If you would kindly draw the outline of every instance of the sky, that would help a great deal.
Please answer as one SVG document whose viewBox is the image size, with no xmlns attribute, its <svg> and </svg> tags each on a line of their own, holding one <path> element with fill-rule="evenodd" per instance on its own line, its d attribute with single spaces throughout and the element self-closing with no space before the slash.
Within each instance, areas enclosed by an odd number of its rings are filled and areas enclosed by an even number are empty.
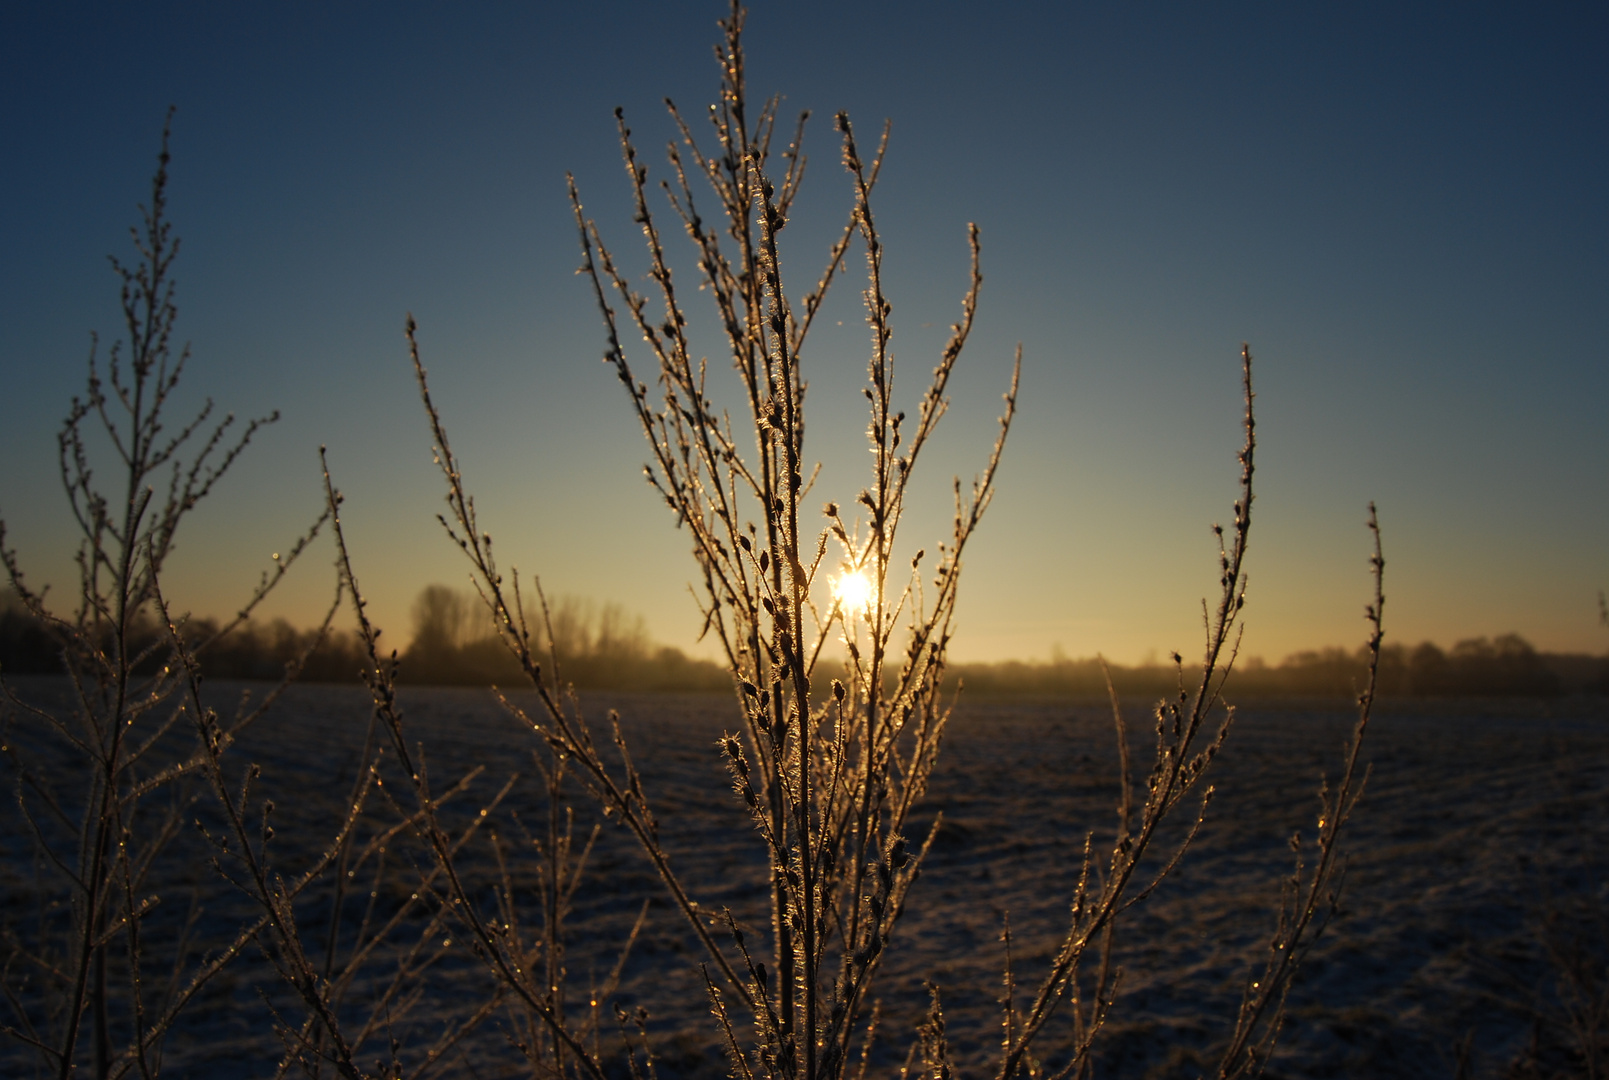
<svg viewBox="0 0 1609 1080">
<path fill-rule="evenodd" d="M 1122 663 L 1200 649 L 1201 598 L 1217 588 L 1212 523 L 1229 521 L 1238 471 L 1241 343 L 1254 353 L 1259 443 L 1245 651 L 1275 661 L 1295 650 L 1362 643 L 1368 588 L 1366 504 L 1378 503 L 1386 553 L 1387 639 L 1410 643 L 1519 632 L 1543 650 L 1603 652 L 1596 594 L 1609 584 L 1609 208 L 1609 17 L 1600 5 L 880 3 L 755 3 L 747 34 L 750 96 L 783 93 L 786 116 L 809 107 L 807 180 L 783 244 L 783 273 L 803 292 L 851 207 L 830 116 L 847 109 L 866 143 L 888 118 L 894 134 L 873 206 L 884 234 L 899 389 L 912 409 L 966 288 L 966 223 L 981 227 L 984 281 L 977 323 L 904 535 L 931 550 L 948 525 L 950 478 L 983 466 L 1017 343 L 1023 348 L 1022 398 L 993 509 L 968 554 L 954 657 L 971 660 L 1104 654 Z M 231 612 L 322 505 L 317 448 L 326 445 L 361 583 L 391 642 L 406 644 L 412 597 L 431 582 L 467 586 L 467 565 L 433 520 L 443 496 L 401 331 L 412 311 L 438 403 L 501 559 L 546 588 L 638 611 L 657 641 L 695 648 L 688 542 L 641 480 L 648 449 L 602 356 L 603 328 L 584 281 L 564 184 L 567 171 L 628 272 L 646 273 L 611 115 L 621 105 L 654 176 L 664 176 L 665 95 L 695 116 L 715 97 L 718 2 L 582 4 L 5 5 L 0 24 L 0 516 L 31 580 L 71 596 L 74 536 L 55 461 L 60 418 L 84 385 L 93 330 L 105 350 L 118 334 L 117 284 L 105 256 L 127 258 L 169 105 L 175 106 L 169 210 L 179 235 L 179 334 L 194 350 L 177 405 L 281 416 L 186 524 L 167 581 L 176 604 L 202 615 Z M 869 344 L 854 277 L 835 292 L 805 359 L 813 406 L 808 449 L 824 463 L 815 496 L 851 504 L 867 465 L 861 396 Z M 326 607 L 335 582 L 327 544 L 314 550 L 264 610 L 307 625 Z M 670 247 L 684 281 L 695 273 L 686 242 Z"/>
</svg>

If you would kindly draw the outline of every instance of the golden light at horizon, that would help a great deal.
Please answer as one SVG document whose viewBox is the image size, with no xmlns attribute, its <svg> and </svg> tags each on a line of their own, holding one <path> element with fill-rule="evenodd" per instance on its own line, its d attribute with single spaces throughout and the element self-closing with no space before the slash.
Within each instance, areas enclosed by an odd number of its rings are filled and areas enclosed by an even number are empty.
<svg viewBox="0 0 1609 1080">
<path fill-rule="evenodd" d="M 849 620 L 858 617 L 869 609 L 874 595 L 874 587 L 868 576 L 863 571 L 849 571 L 832 582 L 833 595 L 845 619 Z"/>
</svg>

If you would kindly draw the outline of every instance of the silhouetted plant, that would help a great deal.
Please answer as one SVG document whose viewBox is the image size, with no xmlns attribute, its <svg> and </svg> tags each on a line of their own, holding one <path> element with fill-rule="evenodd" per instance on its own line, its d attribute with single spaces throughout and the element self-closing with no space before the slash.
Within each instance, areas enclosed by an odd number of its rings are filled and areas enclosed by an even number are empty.
<svg viewBox="0 0 1609 1080">
<path fill-rule="evenodd" d="M 668 148 L 672 179 L 662 184 L 674 219 L 696 250 L 699 290 L 710 296 L 736 378 L 741 420 L 716 407 L 705 361 L 695 358 L 684 308 L 630 129 L 615 115 L 657 309 L 631 286 L 570 186 L 584 266 L 606 324 L 607 354 L 649 443 L 648 480 L 692 541 L 703 626 L 726 660 L 742 725 L 720 741 L 735 791 L 765 852 L 770 920 L 760 931 L 699 903 L 674 866 L 616 717 L 609 719 L 618 760 L 607 760 L 533 628 L 515 574 L 503 577 L 430 394 L 411 318 L 408 341 L 448 494 L 442 525 L 467 556 L 493 624 L 540 700 L 536 711 L 503 702 L 550 750 L 556 776 L 567 765 L 613 818 L 630 830 L 700 944 L 711 1007 L 735 1077 L 840 1077 L 867 1068 L 873 1032 L 862 1035 L 872 987 L 938 826 L 914 841 L 904 835 L 934 764 L 951 704 L 941 693 L 964 550 L 987 508 L 1017 398 L 1015 370 L 994 451 L 968 493 L 954 482 L 955 521 L 927 580 L 920 550 L 907 568 L 895 565 L 893 550 L 917 462 L 947 407 L 948 382 L 971 329 L 979 287 L 978 230 L 971 227 L 972 283 L 912 419 L 895 404 L 882 242 L 871 205 L 887 135 L 868 165 L 845 114 L 836 119 L 855 207 L 814 288 L 797 304 L 785 286 L 777 242 L 803 178 L 802 115 L 777 181 L 769 171 L 778 99 L 749 114 L 742 46 L 743 10 L 734 3 L 717 53 L 722 73 L 721 100 L 709 110 L 718 149 L 706 153 L 675 106 L 666 102 L 681 139 Z M 1164 825 L 1198 788 L 1233 721 L 1221 698 L 1238 642 L 1254 468 L 1250 350 L 1243 352 L 1246 438 L 1232 528 L 1220 530 L 1221 595 L 1207 613 L 1204 657 L 1187 690 L 1182 659 L 1175 657 L 1176 691 L 1157 706 L 1154 766 L 1143 794 L 1132 793 L 1123 719 L 1116 717 L 1123 762 L 1120 827 L 1107 855 L 1089 838 L 1066 937 L 1029 1001 L 1019 1004 L 1009 958 L 999 1077 L 1088 1074 L 1093 1044 L 1114 1001 L 1113 936 L 1122 911 L 1142 901 L 1183 857 L 1206 809 L 1206 795 L 1189 811 L 1195 823 L 1153 870 L 1140 872 Z M 865 250 L 872 478 L 853 500 L 860 522 L 829 501 L 823 529 L 809 527 L 804 504 L 816 476 L 805 459 L 803 353 L 812 321 L 856 241 Z M 1336 839 L 1357 794 L 1357 751 L 1372 703 L 1379 655 L 1379 547 L 1368 684 L 1342 780 L 1324 805 L 1313 864 L 1298 863 L 1280 905 L 1269 961 L 1249 985 L 1217 1072 L 1224 1077 L 1259 1072 L 1277 1035 L 1289 981 L 1334 901 Z M 608 1066 L 564 1002 L 560 983 L 536 980 L 528 945 L 460 883 L 423 767 L 407 766 L 451 910 L 501 983 L 551 1035 L 537 1071 L 603 1077 Z M 337 540 L 370 653 L 369 685 L 400 762 L 416 761 L 374 629 L 368 624 L 337 514 Z M 911 1051 L 923 1078 L 951 1075 L 942 1006 L 937 992 Z M 822 649 L 835 638 L 847 653 L 844 680 L 821 678 Z M 713 224 L 696 211 L 692 175 L 707 181 L 721 212 Z M 647 351 L 646 375 L 628 358 L 617 304 Z M 1064 1046 L 1040 1048 L 1048 1023 L 1064 1008 L 1073 1022 Z M 646 1037 L 625 1044 L 632 1073 L 653 1061 Z M 550 923 L 544 939 L 547 961 L 562 951 L 562 928 Z M 828 598 L 829 545 L 837 545 L 840 576 Z"/>
<path fill-rule="evenodd" d="M 183 899 L 168 895 L 168 917 L 159 917 L 157 886 L 174 887 L 175 877 L 158 869 L 182 835 L 205 755 L 186 735 L 183 670 L 158 607 L 159 589 L 183 521 L 212 491 L 269 416 L 237 428 L 233 415 L 214 421 L 211 401 L 174 429 L 167 414 L 189 358 L 188 348 L 175 350 L 173 264 L 179 245 L 165 216 L 169 125 L 165 125 L 149 202 L 132 234 L 139 259 L 132 268 L 114 258 L 126 334 L 101 366 L 92 347 L 86 391 L 73 402 L 58 437 L 61 476 L 79 538 L 76 606 L 66 614 L 47 606 L 44 590 L 31 587 L 0 523 L 0 556 L 17 603 L 52 642 L 56 670 L 69 679 L 67 700 L 25 700 L 6 685 L 9 763 L 17 813 L 7 827 L 25 831 L 34 843 L 36 876 L 27 894 L 3 898 L 3 982 L 9 1014 L 4 1030 L 40 1075 L 155 1075 L 161 1068 L 163 1041 L 183 1007 L 252 940 L 249 927 L 229 940 L 198 942 Z M 235 619 L 194 643 L 198 653 L 212 647 L 248 617 L 320 530 L 323 516 L 262 577 Z M 277 696 L 277 688 L 214 732 L 220 750 L 261 715 Z M 304 657 L 296 655 L 279 673 L 288 681 Z"/>
<path fill-rule="evenodd" d="M 786 150 L 773 156 L 778 99 L 749 112 L 742 41 L 745 12 L 734 2 L 719 48 L 721 99 L 710 111 L 716 147 L 702 147 L 674 104 L 666 195 L 674 226 L 686 234 L 735 374 L 736 417 L 722 408 L 688 337 L 689 321 L 630 129 L 616 112 L 636 222 L 643 230 L 654 305 L 634 289 L 570 187 L 587 279 L 604 319 L 610 362 L 649 445 L 648 480 L 692 541 L 702 626 L 724 659 L 738 722 L 718 743 L 740 815 L 732 830 L 756 843 L 767 892 L 765 926 L 703 903 L 677 866 L 616 715 L 602 750 L 572 688 L 580 655 L 618 664 L 644 650 L 641 635 L 610 631 L 601 645 L 500 569 L 431 396 L 412 318 L 406 334 L 449 505 L 440 522 L 468 559 L 495 637 L 534 695 L 501 702 L 529 733 L 542 819 L 510 843 L 497 813 L 519 777 L 462 811 L 482 768 L 444 784 L 412 737 L 397 696 L 398 657 L 381 649 L 340 520 L 341 497 L 324 474 L 341 582 L 350 590 L 373 719 L 340 813 L 293 873 L 280 862 L 273 803 L 258 792 L 259 767 L 229 758 L 230 745 L 278 694 L 226 721 L 201 692 L 207 653 L 245 620 L 318 530 L 318 524 L 263 581 L 236 621 L 207 629 L 169 610 L 160 581 L 179 523 L 235 460 L 257 425 L 229 441 L 230 419 L 208 429 L 210 407 L 170 438 L 159 421 L 185 362 L 171 356 L 173 242 L 164 219 L 166 135 L 135 271 L 120 270 L 130 343 L 127 369 L 115 349 L 104 385 L 92 357 L 87 398 L 75 402 L 60 439 L 63 476 L 82 537 L 80 607 L 72 618 L 52 614 L 0 542 L 0 556 L 28 617 L 49 628 L 76 697 L 71 715 L 10 698 L 18 722 L 37 729 L 15 759 L 22 812 L 40 855 L 32 931 L 6 924 L 4 975 L 14 1037 L 49 1075 L 159 1073 L 163 1039 L 181 1009 L 235 956 L 254 943 L 284 987 L 270 1005 L 283 1050 L 276 1075 L 415 1076 L 444 1068 L 447 1053 L 496 1014 L 537 1077 L 653 1076 L 647 1017 L 612 1000 L 644 917 L 624 938 L 612 972 L 576 994 L 567 922 L 596 834 L 574 816 L 578 786 L 633 838 L 702 951 L 699 971 L 733 1077 L 816 1080 L 866 1074 L 879 1030 L 872 994 L 941 821 L 910 837 L 955 700 L 943 690 L 964 554 L 987 509 L 1016 407 L 1020 346 L 993 449 L 970 488 L 953 481 L 953 526 L 932 560 L 894 556 L 917 465 L 948 406 L 949 382 L 972 327 L 981 281 L 978 229 L 970 227 L 971 272 L 957 321 L 909 415 L 895 398 L 891 315 L 873 199 L 888 134 L 867 162 L 844 113 L 835 121 L 854 209 L 804 298 L 786 288 L 778 242 L 804 175 L 803 115 Z M 1126 725 L 1108 675 L 1120 760 L 1116 830 L 1086 837 L 1061 944 L 1021 991 L 1008 926 L 997 1078 L 1087 1076 L 1121 983 L 1113 949 L 1124 920 L 1183 860 L 1208 810 L 1210 770 L 1234 723 L 1223 690 L 1237 660 L 1256 447 L 1250 350 L 1243 348 L 1244 440 L 1231 526 L 1218 528 L 1220 591 L 1203 609 L 1205 638 L 1199 666 L 1173 656 L 1173 685 L 1154 710 L 1155 741 L 1144 789 L 1135 786 Z M 1292 839 L 1298 857 L 1212 1069 L 1220 1078 L 1259 1074 L 1278 1040 L 1291 979 L 1338 902 L 1338 837 L 1363 785 L 1358 758 L 1381 668 L 1382 560 L 1372 506 L 1374 593 L 1356 731 L 1310 840 Z M 817 476 L 806 458 L 803 359 L 811 326 L 853 247 L 865 252 L 871 477 L 853 499 L 827 502 L 818 528 L 805 508 Z M 202 789 L 215 809 L 204 827 L 213 865 L 257 905 L 233 936 L 203 953 L 184 924 L 154 932 L 145 885 Z M 414 1008 L 445 933 L 468 942 L 485 978 L 425 1045 L 398 1039 L 393 1024 Z M 427 593 L 419 610 L 416 658 L 480 648 L 476 617 L 449 591 Z M 937 986 L 901 1074 L 937 1080 L 957 1071 Z M 94 487 L 84 427 L 98 418 L 128 479 L 114 499 Z M 386 912 L 376 905 L 406 862 L 406 898 Z M 720 206 L 710 222 L 695 211 L 695 174 Z M 535 887 L 534 914 L 511 866 L 520 851 Z M 846 657 L 832 678 L 824 652 L 835 642 Z M 49 742 L 50 770 L 22 756 Z"/>
</svg>

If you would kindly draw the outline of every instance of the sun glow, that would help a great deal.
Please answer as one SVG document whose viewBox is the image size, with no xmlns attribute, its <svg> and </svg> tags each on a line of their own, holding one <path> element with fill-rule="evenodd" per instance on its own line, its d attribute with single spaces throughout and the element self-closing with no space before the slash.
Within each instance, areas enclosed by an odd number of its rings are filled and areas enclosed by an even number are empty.
<svg viewBox="0 0 1609 1080">
<path fill-rule="evenodd" d="M 844 574 L 832 583 L 833 595 L 846 619 L 857 618 L 870 608 L 874 593 L 873 584 L 863 571 L 852 571 Z"/>
</svg>

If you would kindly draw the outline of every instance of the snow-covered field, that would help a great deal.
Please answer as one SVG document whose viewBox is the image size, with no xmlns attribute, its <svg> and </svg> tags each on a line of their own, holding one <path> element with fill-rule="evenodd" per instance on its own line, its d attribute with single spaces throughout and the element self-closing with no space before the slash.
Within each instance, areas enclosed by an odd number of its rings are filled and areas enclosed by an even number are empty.
<svg viewBox="0 0 1609 1080">
<path fill-rule="evenodd" d="M 1535 1013 L 1557 1011 L 1548 945 L 1594 954 L 1601 979 L 1609 943 L 1609 712 L 1601 700 L 1542 703 L 1387 703 L 1379 709 L 1364 752 L 1374 771 L 1348 832 L 1344 909 L 1315 949 L 1294 990 L 1273 1076 L 1452 1076 L 1460 1042 L 1469 1039 L 1475 1075 L 1501 1075 L 1532 1039 Z M 1106 706 L 968 703 L 953 718 L 927 803 L 946 817 L 882 972 L 879 1071 L 896 1072 L 935 983 L 961 1076 L 983 1075 L 1000 1038 L 1001 918 L 1009 913 L 1020 993 L 1030 989 L 1058 941 L 1086 833 L 1107 837 L 1114 823 L 1116 754 Z M 1243 982 L 1271 927 L 1280 880 L 1291 871 L 1290 832 L 1314 824 L 1320 775 L 1337 771 L 1353 718 L 1342 706 L 1257 704 L 1243 710 L 1212 778 L 1217 790 L 1205 827 L 1181 869 L 1120 924 L 1122 992 L 1101 1042 L 1099 1077 L 1194 1076 L 1231 1025 Z M 728 697 L 591 695 L 584 706 L 601 737 L 607 709 L 617 708 L 674 861 L 701 905 L 764 926 L 763 853 L 715 753 L 714 740 L 733 720 Z M 691 937 L 626 834 L 605 824 L 574 903 L 569 973 L 578 998 L 607 971 L 644 898 L 651 898 L 648 924 L 630 956 L 618 998 L 626 1007 L 645 1007 L 661 1078 L 725 1075 Z M 230 756 L 263 765 L 262 791 L 277 800 L 278 857 L 292 870 L 328 831 L 348 788 L 367 718 L 362 690 L 298 687 Z M 532 825 L 541 800 L 529 766 L 531 743 L 482 691 L 408 689 L 401 699 L 413 738 L 422 742 L 438 788 L 472 765 L 486 766 L 466 816 L 517 770 L 527 775 L 501 809 Z M 218 982 L 168 1041 L 167 1076 L 271 1075 L 280 1049 L 269 1008 L 291 1003 L 263 956 L 247 953 Z M 427 1042 L 488 992 L 491 985 L 462 943 L 436 944 L 440 960 L 418 984 L 419 1002 L 390 1028 L 402 1044 Z M 215 879 L 199 839 L 182 839 L 170 873 L 197 884 L 206 909 L 197 937 L 220 940 L 251 911 L 250 899 Z M 32 862 L 13 798 L 3 811 L 5 918 L 26 941 Z M 445 1075 L 524 1075 L 501 1020 L 478 1029 L 444 1065 Z M 318 942 L 331 913 L 326 895 L 304 905 L 307 940 Z M 1150 741 L 1144 705 L 1128 707 L 1137 760 Z M 0 1055 L 0 1071 L 30 1076 L 11 1047 Z M 384 888 L 406 891 L 414 871 L 399 864 Z M 25 680 L 24 692 L 49 697 L 60 687 Z M 189 892 L 186 884 L 168 906 L 180 918 Z M 470 856 L 468 873 L 487 869 L 483 855 Z M 364 1053 L 384 1056 L 384 1033 Z M 1544 1026 L 1544 1053 L 1559 1034 Z M 533 880 L 516 862 L 515 884 Z"/>
</svg>

